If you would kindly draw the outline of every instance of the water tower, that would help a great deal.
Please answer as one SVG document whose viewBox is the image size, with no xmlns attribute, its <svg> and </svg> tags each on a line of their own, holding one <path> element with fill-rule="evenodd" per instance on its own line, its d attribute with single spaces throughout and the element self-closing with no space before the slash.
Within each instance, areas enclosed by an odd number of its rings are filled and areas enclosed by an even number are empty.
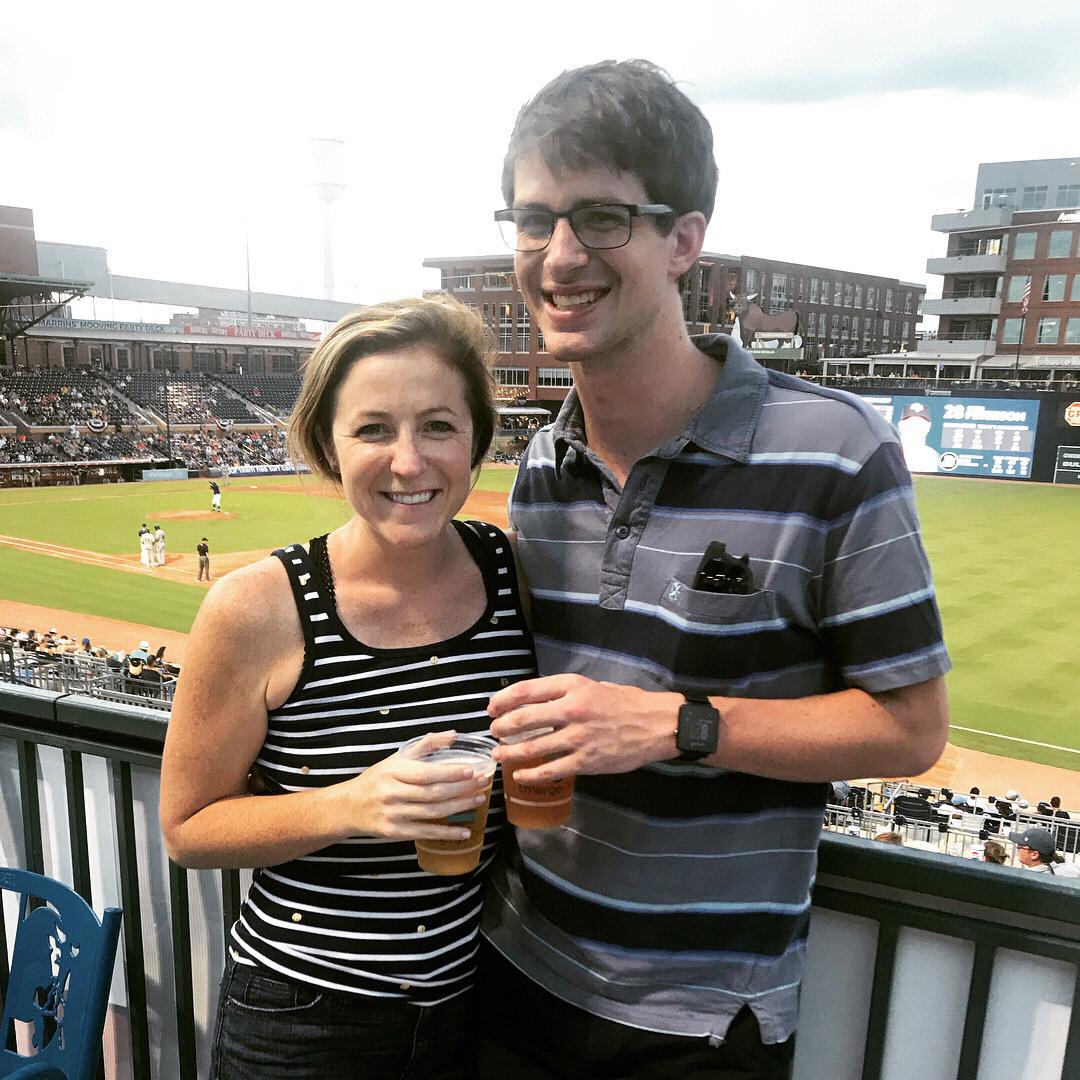
<svg viewBox="0 0 1080 1080">
<path fill-rule="evenodd" d="M 313 176 L 312 185 L 316 195 L 323 207 L 324 271 L 324 299 L 334 300 L 334 282 L 332 236 L 332 207 L 344 190 L 343 161 L 343 140 L 333 138 L 317 138 L 310 140 L 312 156 Z"/>
</svg>

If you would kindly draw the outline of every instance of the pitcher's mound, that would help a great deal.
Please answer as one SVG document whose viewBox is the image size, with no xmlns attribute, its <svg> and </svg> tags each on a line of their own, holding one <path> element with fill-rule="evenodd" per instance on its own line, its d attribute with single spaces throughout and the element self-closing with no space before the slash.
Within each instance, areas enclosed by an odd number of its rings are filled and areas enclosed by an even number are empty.
<svg viewBox="0 0 1080 1080">
<path fill-rule="evenodd" d="M 236 514 L 223 511 L 216 512 L 212 511 L 195 511 L 188 510 L 184 511 L 166 512 L 154 515 L 155 520 L 161 519 L 170 520 L 204 520 L 220 518 L 235 518 Z"/>
</svg>

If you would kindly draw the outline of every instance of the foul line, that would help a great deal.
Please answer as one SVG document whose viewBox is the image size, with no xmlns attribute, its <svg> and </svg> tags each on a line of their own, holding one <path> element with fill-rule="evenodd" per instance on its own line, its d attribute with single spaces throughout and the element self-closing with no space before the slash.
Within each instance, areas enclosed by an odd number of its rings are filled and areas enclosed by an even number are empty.
<svg viewBox="0 0 1080 1080">
<path fill-rule="evenodd" d="M 1025 744 L 1069 753 L 1080 754 L 1080 749 L 1055 745 L 1022 738 L 1009 736 L 987 731 L 949 724 L 950 729 Z"/>
</svg>

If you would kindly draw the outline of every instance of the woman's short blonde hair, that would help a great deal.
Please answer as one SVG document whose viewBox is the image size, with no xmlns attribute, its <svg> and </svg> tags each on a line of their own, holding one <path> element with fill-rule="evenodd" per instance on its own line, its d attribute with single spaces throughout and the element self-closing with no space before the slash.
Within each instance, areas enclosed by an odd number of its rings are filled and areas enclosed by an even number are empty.
<svg viewBox="0 0 1080 1080">
<path fill-rule="evenodd" d="M 329 330 L 304 365 L 304 383 L 288 422 L 288 446 L 293 462 L 305 464 L 314 472 L 336 483 L 341 478 L 326 449 L 332 445 L 332 424 L 339 389 L 355 361 L 377 353 L 390 353 L 418 346 L 430 347 L 461 377 L 473 428 L 472 468 L 478 468 L 489 448 L 496 427 L 490 364 L 494 355 L 492 335 L 477 314 L 455 299 L 443 294 L 430 298 L 407 298 L 361 308 L 345 316 Z"/>
</svg>

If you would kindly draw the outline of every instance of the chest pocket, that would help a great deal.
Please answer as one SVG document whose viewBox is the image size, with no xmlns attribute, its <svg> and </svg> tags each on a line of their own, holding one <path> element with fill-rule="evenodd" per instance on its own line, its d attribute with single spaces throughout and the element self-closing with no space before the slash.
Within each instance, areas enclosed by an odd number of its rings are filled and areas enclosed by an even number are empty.
<svg viewBox="0 0 1080 1080">
<path fill-rule="evenodd" d="M 696 590 L 677 578 L 670 578 L 665 585 L 657 606 L 653 627 L 650 656 L 670 674 L 661 677 L 667 689 L 706 688 L 718 692 L 737 688 L 738 682 L 753 672 L 776 665 L 777 657 L 769 661 L 770 646 L 785 627 L 785 621 L 778 615 L 776 594 L 766 589 L 745 595 L 721 594 Z"/>
</svg>

